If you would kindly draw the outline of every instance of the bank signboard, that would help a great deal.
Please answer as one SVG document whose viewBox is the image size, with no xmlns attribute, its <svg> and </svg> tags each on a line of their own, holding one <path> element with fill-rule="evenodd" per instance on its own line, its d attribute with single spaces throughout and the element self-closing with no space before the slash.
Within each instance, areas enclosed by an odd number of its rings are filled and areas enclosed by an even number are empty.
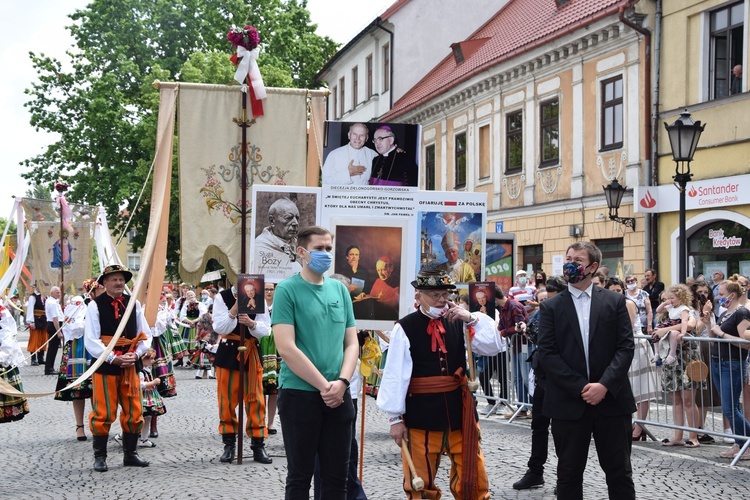
<svg viewBox="0 0 750 500">
<path fill-rule="evenodd" d="M 745 204 L 747 203 L 747 198 L 741 198 L 740 193 L 747 193 L 750 188 L 750 175 L 742 175 L 689 182 L 686 187 L 686 209 L 690 210 L 722 207 Z M 675 183 L 657 186 L 638 186 L 634 188 L 634 211 L 644 213 L 662 213 L 679 211 L 679 189 Z"/>
</svg>

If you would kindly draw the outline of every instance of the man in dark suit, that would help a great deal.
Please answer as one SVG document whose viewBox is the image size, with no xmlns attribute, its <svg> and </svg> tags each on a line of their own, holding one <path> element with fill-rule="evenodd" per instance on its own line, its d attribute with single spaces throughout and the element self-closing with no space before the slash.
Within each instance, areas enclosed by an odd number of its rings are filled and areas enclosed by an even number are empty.
<svg viewBox="0 0 750 500">
<path fill-rule="evenodd" d="M 631 446 L 631 415 L 636 409 L 627 372 L 634 354 L 632 327 L 626 307 L 624 296 L 599 287 L 593 287 L 591 280 L 601 261 L 601 251 L 590 242 L 576 242 L 568 247 L 563 275 L 568 283 L 568 289 L 541 304 L 538 337 L 540 364 L 548 375 L 543 412 L 552 419 L 552 430 L 558 461 L 558 500 L 583 499 L 583 477 L 592 433 L 598 452 L 599 461 L 606 476 L 610 499 L 635 499 L 630 458 Z"/>
</svg>

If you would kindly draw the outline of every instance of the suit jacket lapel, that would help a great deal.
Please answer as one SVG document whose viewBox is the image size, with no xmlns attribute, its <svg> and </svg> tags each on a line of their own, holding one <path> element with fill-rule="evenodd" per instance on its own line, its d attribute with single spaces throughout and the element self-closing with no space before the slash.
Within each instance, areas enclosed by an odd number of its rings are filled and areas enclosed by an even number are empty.
<svg viewBox="0 0 750 500">
<path fill-rule="evenodd" d="M 572 295 L 567 288 L 560 293 L 564 301 L 563 306 L 566 316 L 570 324 L 573 337 L 581 350 L 583 356 L 585 352 L 577 314 L 574 299 Z"/>
</svg>

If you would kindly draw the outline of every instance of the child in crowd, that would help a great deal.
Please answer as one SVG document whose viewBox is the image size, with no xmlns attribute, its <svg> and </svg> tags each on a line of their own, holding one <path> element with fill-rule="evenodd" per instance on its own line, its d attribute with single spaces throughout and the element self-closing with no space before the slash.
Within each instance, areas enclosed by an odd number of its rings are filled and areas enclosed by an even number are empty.
<svg viewBox="0 0 750 500">
<path fill-rule="evenodd" d="M 216 349 L 216 341 L 217 335 L 214 333 L 212 325 L 212 304 L 206 313 L 201 316 L 197 325 L 196 344 L 197 348 L 190 361 L 192 366 L 196 368 L 195 379 L 205 379 L 207 376 L 211 379 L 215 379 L 213 368 L 213 353 Z"/>
<path fill-rule="evenodd" d="M 157 389 L 161 381 L 159 378 L 153 378 L 151 371 L 156 354 L 154 349 L 150 349 L 142 358 L 143 368 L 139 374 L 141 382 L 144 424 L 141 432 L 140 447 L 155 447 L 156 445 L 149 438 L 152 418 L 156 419 L 158 415 L 163 415 L 166 411 L 163 399 Z"/>
<path fill-rule="evenodd" d="M 668 319 L 658 325 L 654 331 L 654 339 L 659 341 L 660 347 L 663 342 L 668 342 L 669 346 L 669 351 L 668 355 L 664 361 L 665 364 L 672 365 L 677 361 L 676 354 L 678 344 L 687 333 L 688 323 L 690 316 L 690 307 L 691 295 L 685 285 L 677 285 L 670 287 L 667 291 L 667 301 L 660 304 L 657 308 L 657 312 L 660 313 L 664 311 L 668 311 Z M 661 358 L 660 352 L 662 348 L 658 348 L 651 362 L 657 363 Z M 679 333 L 675 330 L 670 330 L 665 333 L 663 329 L 679 325 Z"/>
</svg>

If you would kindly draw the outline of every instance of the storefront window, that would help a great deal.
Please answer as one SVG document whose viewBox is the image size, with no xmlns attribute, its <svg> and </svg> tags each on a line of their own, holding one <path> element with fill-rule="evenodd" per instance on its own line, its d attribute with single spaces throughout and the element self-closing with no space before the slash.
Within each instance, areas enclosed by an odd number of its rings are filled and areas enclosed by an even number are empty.
<svg viewBox="0 0 750 500">
<path fill-rule="evenodd" d="M 689 258 L 688 269 L 692 271 L 691 275 L 695 277 L 703 275 L 710 280 L 712 272 L 719 269 L 728 277 L 736 273 L 746 276 L 750 275 L 750 229 L 739 223 L 731 221 L 717 221 L 706 224 L 693 234 L 688 240 L 688 248 Z"/>
</svg>

